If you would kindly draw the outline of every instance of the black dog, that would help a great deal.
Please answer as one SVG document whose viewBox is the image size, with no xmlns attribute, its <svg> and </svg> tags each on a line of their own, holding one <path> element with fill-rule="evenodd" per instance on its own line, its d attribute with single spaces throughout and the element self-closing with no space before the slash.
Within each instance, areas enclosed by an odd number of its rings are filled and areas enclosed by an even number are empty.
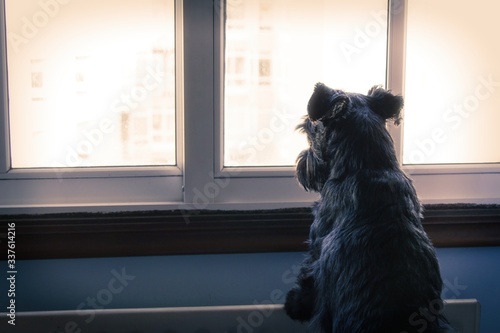
<svg viewBox="0 0 500 333">
<path fill-rule="evenodd" d="M 292 319 L 309 322 L 310 332 L 345 333 L 424 333 L 445 332 L 447 322 L 443 315 L 443 304 L 441 298 L 442 282 L 435 251 L 421 224 L 422 208 L 412 183 L 399 167 L 392 140 L 385 126 L 389 118 L 399 123 L 403 99 L 379 87 L 374 87 L 365 95 L 333 90 L 318 82 L 308 104 L 308 116 L 298 128 L 306 133 L 310 147 L 298 156 L 296 169 L 298 181 L 307 189 L 321 193 L 321 198 L 313 207 L 314 221 L 310 228 L 309 251 L 300 271 L 296 286 L 287 294 L 285 309 Z"/>
</svg>

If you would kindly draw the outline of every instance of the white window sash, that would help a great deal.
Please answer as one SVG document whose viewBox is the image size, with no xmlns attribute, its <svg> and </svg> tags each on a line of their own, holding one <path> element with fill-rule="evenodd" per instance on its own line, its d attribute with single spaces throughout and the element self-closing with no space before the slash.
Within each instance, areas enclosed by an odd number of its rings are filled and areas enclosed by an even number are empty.
<svg viewBox="0 0 500 333">
<path fill-rule="evenodd" d="M 413 180 L 419 196 L 422 201 L 427 204 L 446 203 L 474 203 L 481 204 L 500 203 L 500 164 L 456 164 L 452 165 L 403 165 L 403 169 Z M 404 96 L 406 43 L 406 29 L 408 0 L 391 0 L 389 8 L 389 30 L 387 87 L 396 93 Z M 389 129 L 394 141 L 399 160 L 402 161 L 402 148 L 403 126 L 396 127 L 389 123 Z"/>
<path fill-rule="evenodd" d="M 177 75 L 176 82 L 177 162 L 177 166 L 153 167 L 114 167 L 80 168 L 11 169 L 10 155 L 7 74 L 5 24 L 0 25 L 0 79 L 3 83 L 0 92 L 1 121 L 0 128 L 0 213 L 28 213 L 117 211 L 138 210 L 153 210 L 182 201 L 183 142 L 182 119 L 182 75 Z M 177 0 L 175 4 L 176 10 L 176 72 L 182 74 L 182 0 Z M 5 16 L 5 1 L 0 1 L 0 15 L 3 23 Z"/>
</svg>

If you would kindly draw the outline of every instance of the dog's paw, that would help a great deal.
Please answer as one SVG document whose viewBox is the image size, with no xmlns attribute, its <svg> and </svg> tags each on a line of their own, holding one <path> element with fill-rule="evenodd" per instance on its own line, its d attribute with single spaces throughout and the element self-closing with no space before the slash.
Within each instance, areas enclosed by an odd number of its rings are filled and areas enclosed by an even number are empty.
<svg viewBox="0 0 500 333">
<path fill-rule="evenodd" d="M 302 322 L 310 320 L 313 314 L 313 301 L 311 295 L 304 295 L 299 288 L 295 287 L 289 291 L 286 297 L 285 305 L 284 305 L 287 315 L 294 320 L 297 320 Z"/>
</svg>

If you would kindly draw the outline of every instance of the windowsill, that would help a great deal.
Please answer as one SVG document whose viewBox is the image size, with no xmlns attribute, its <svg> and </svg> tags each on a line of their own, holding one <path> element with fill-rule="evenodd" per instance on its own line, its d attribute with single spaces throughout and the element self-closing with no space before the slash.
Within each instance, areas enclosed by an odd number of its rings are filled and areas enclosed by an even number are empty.
<svg viewBox="0 0 500 333">
<path fill-rule="evenodd" d="M 16 226 L 16 259 L 35 259 L 137 256 L 188 254 L 305 251 L 309 228 L 312 218 L 309 208 L 288 208 L 284 209 L 242 211 L 178 210 L 165 211 L 106 213 L 85 213 L 0 216 L 1 225 L 14 222 Z M 436 247 L 500 246 L 500 205 L 426 205 L 423 224 Z M 3 259 L 6 259 L 7 233 L 2 233 L 0 237 Z"/>
</svg>

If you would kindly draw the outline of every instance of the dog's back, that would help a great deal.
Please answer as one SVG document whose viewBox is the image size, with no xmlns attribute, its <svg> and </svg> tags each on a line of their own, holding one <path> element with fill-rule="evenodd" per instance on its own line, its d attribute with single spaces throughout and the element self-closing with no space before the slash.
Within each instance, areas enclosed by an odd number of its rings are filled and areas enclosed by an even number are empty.
<svg viewBox="0 0 500 333">
<path fill-rule="evenodd" d="M 382 333 L 423 332 L 440 332 L 438 323 L 442 322 L 443 305 L 440 296 L 442 284 L 437 260 L 434 249 L 420 223 L 420 207 L 412 186 L 405 176 L 397 173 L 378 177 L 367 173 L 366 178 L 355 182 L 348 179 L 342 181 L 348 184 L 339 184 L 328 192 L 335 194 L 333 198 L 322 197 L 315 210 L 315 215 L 323 217 L 314 220 L 326 223 L 322 219 L 329 215 L 332 220 L 328 224 L 332 226 L 328 233 L 319 237 L 314 235 L 319 224 L 315 222 L 311 227 L 311 236 L 321 243 L 321 254 L 314 268 L 313 274 L 316 278 L 317 294 L 324 295 L 316 300 L 317 314 L 312 324 L 322 326 L 324 332 L 378 332 Z M 346 201 L 339 197 L 350 198 L 351 205 L 343 204 L 339 207 L 336 203 Z M 359 183 L 356 189 L 352 189 L 353 184 Z M 358 193 L 359 198 L 355 198 L 354 192 Z"/>
<path fill-rule="evenodd" d="M 443 332 L 446 321 L 442 315 L 443 305 L 441 298 L 442 283 L 435 251 L 421 224 L 421 205 L 411 181 L 399 167 L 391 138 L 385 127 L 386 119 L 394 119 L 397 124 L 404 100 L 379 87 L 372 88 L 367 95 L 345 93 L 318 83 L 308 105 L 308 117 L 298 128 L 307 134 L 310 147 L 299 155 L 297 162 L 297 177 L 305 189 L 321 192 L 321 199 L 313 206 L 314 220 L 310 230 L 309 257 L 304 261 L 296 286 L 288 293 L 285 308 L 293 319 L 310 320 L 313 331 L 339 333 L 426 333 Z"/>
</svg>

